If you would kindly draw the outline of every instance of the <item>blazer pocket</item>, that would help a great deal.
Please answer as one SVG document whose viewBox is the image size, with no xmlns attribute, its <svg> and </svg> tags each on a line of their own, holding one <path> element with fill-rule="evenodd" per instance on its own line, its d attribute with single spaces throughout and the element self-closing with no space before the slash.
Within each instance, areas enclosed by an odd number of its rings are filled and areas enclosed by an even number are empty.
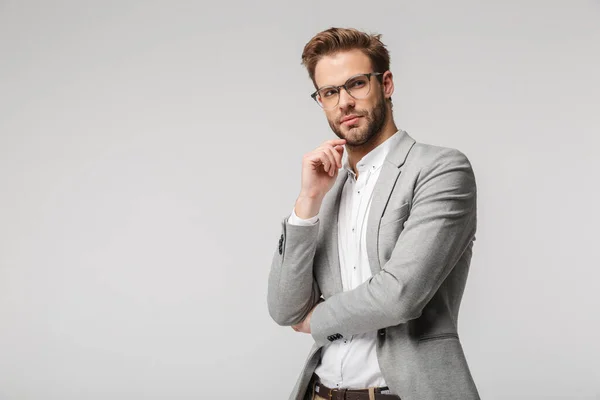
<svg viewBox="0 0 600 400">
<path fill-rule="evenodd" d="M 388 224 L 396 222 L 404 218 L 408 214 L 409 208 L 409 204 L 408 202 L 394 209 L 387 210 L 381 219 L 380 223 L 380 227 Z"/>
</svg>

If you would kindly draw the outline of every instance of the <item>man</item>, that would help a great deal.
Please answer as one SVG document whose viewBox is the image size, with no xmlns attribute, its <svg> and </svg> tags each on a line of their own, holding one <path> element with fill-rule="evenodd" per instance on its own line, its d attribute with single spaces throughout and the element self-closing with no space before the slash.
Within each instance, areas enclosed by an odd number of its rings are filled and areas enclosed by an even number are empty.
<svg viewBox="0 0 600 400">
<path fill-rule="evenodd" d="M 476 188 L 474 175 L 468 159 L 457 150 L 418 143 L 405 132 L 397 129 L 392 114 L 393 76 L 389 69 L 389 54 L 378 35 L 371 35 L 352 29 L 332 28 L 318 34 L 306 44 L 302 58 L 316 89 L 312 96 L 323 109 L 331 128 L 339 139 L 328 140 L 304 156 L 302 162 L 301 190 L 291 214 L 283 219 L 281 236 L 272 261 L 268 285 L 268 306 L 270 314 L 277 323 L 311 335 L 316 340 L 289 399 L 418 400 L 467 400 L 479 398 L 457 334 L 458 311 L 468 274 L 476 228 Z"/>
</svg>

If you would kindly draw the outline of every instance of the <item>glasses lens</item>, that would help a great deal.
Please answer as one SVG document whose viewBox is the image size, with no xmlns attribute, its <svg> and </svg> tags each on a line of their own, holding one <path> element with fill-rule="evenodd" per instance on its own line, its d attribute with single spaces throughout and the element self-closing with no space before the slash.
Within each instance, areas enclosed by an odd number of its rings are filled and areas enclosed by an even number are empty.
<svg viewBox="0 0 600 400">
<path fill-rule="evenodd" d="M 346 84 L 349 93 L 354 97 L 358 99 L 367 97 L 369 93 L 370 89 L 370 80 L 365 76 L 361 76 L 350 79 Z"/>
<path fill-rule="evenodd" d="M 322 107 L 327 109 L 335 107 L 337 105 L 339 97 L 339 92 L 337 88 L 333 87 L 324 87 L 319 90 L 317 94 L 317 101 Z"/>
<path fill-rule="evenodd" d="M 370 79 L 366 76 L 358 76 L 349 79 L 345 84 L 348 93 L 353 97 L 357 99 L 366 98 L 370 91 Z M 336 107 L 339 101 L 339 89 L 333 86 L 328 86 L 318 90 L 316 99 L 320 106 L 326 109 L 331 109 Z"/>
</svg>

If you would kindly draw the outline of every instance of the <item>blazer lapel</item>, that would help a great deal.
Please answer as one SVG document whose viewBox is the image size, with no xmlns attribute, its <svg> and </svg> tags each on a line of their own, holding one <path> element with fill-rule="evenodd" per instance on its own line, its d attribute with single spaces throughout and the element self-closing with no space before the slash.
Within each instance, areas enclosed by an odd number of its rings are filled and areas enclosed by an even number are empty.
<svg viewBox="0 0 600 400">
<path fill-rule="evenodd" d="M 323 236 L 324 240 L 325 252 L 328 262 L 330 272 L 335 284 L 335 293 L 342 292 L 343 290 L 339 258 L 338 237 L 338 222 L 339 208 L 343 186 L 348 178 L 348 173 L 344 170 L 340 170 L 336 181 L 330 190 L 329 195 L 325 197 L 319 213 L 322 220 Z"/>
<path fill-rule="evenodd" d="M 380 272 L 381 268 L 379 260 L 378 249 L 378 239 L 379 223 L 394 187 L 401 172 L 401 167 L 404 163 L 409 152 L 416 141 L 404 131 L 400 131 L 396 133 L 401 136 L 396 146 L 390 149 L 383 164 L 380 174 L 374 188 L 371 204 L 367 221 L 367 228 L 366 241 L 367 253 L 372 274 L 374 275 Z"/>
</svg>

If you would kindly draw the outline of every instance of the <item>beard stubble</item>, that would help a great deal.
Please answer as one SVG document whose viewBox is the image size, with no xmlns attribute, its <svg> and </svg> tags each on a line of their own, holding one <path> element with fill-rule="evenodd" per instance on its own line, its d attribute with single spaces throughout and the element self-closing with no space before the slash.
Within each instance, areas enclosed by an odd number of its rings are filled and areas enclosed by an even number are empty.
<svg viewBox="0 0 600 400">
<path fill-rule="evenodd" d="M 346 139 L 346 146 L 353 148 L 364 146 L 380 135 L 384 127 L 387 115 L 387 110 L 383 93 L 381 93 L 377 103 L 370 113 L 365 110 L 351 109 L 344 115 L 356 114 L 367 120 L 367 126 L 361 129 L 354 127 L 349 128 L 349 134 L 343 135 L 341 127 L 342 126 L 328 119 L 328 122 L 333 132 L 341 139 Z"/>
</svg>

